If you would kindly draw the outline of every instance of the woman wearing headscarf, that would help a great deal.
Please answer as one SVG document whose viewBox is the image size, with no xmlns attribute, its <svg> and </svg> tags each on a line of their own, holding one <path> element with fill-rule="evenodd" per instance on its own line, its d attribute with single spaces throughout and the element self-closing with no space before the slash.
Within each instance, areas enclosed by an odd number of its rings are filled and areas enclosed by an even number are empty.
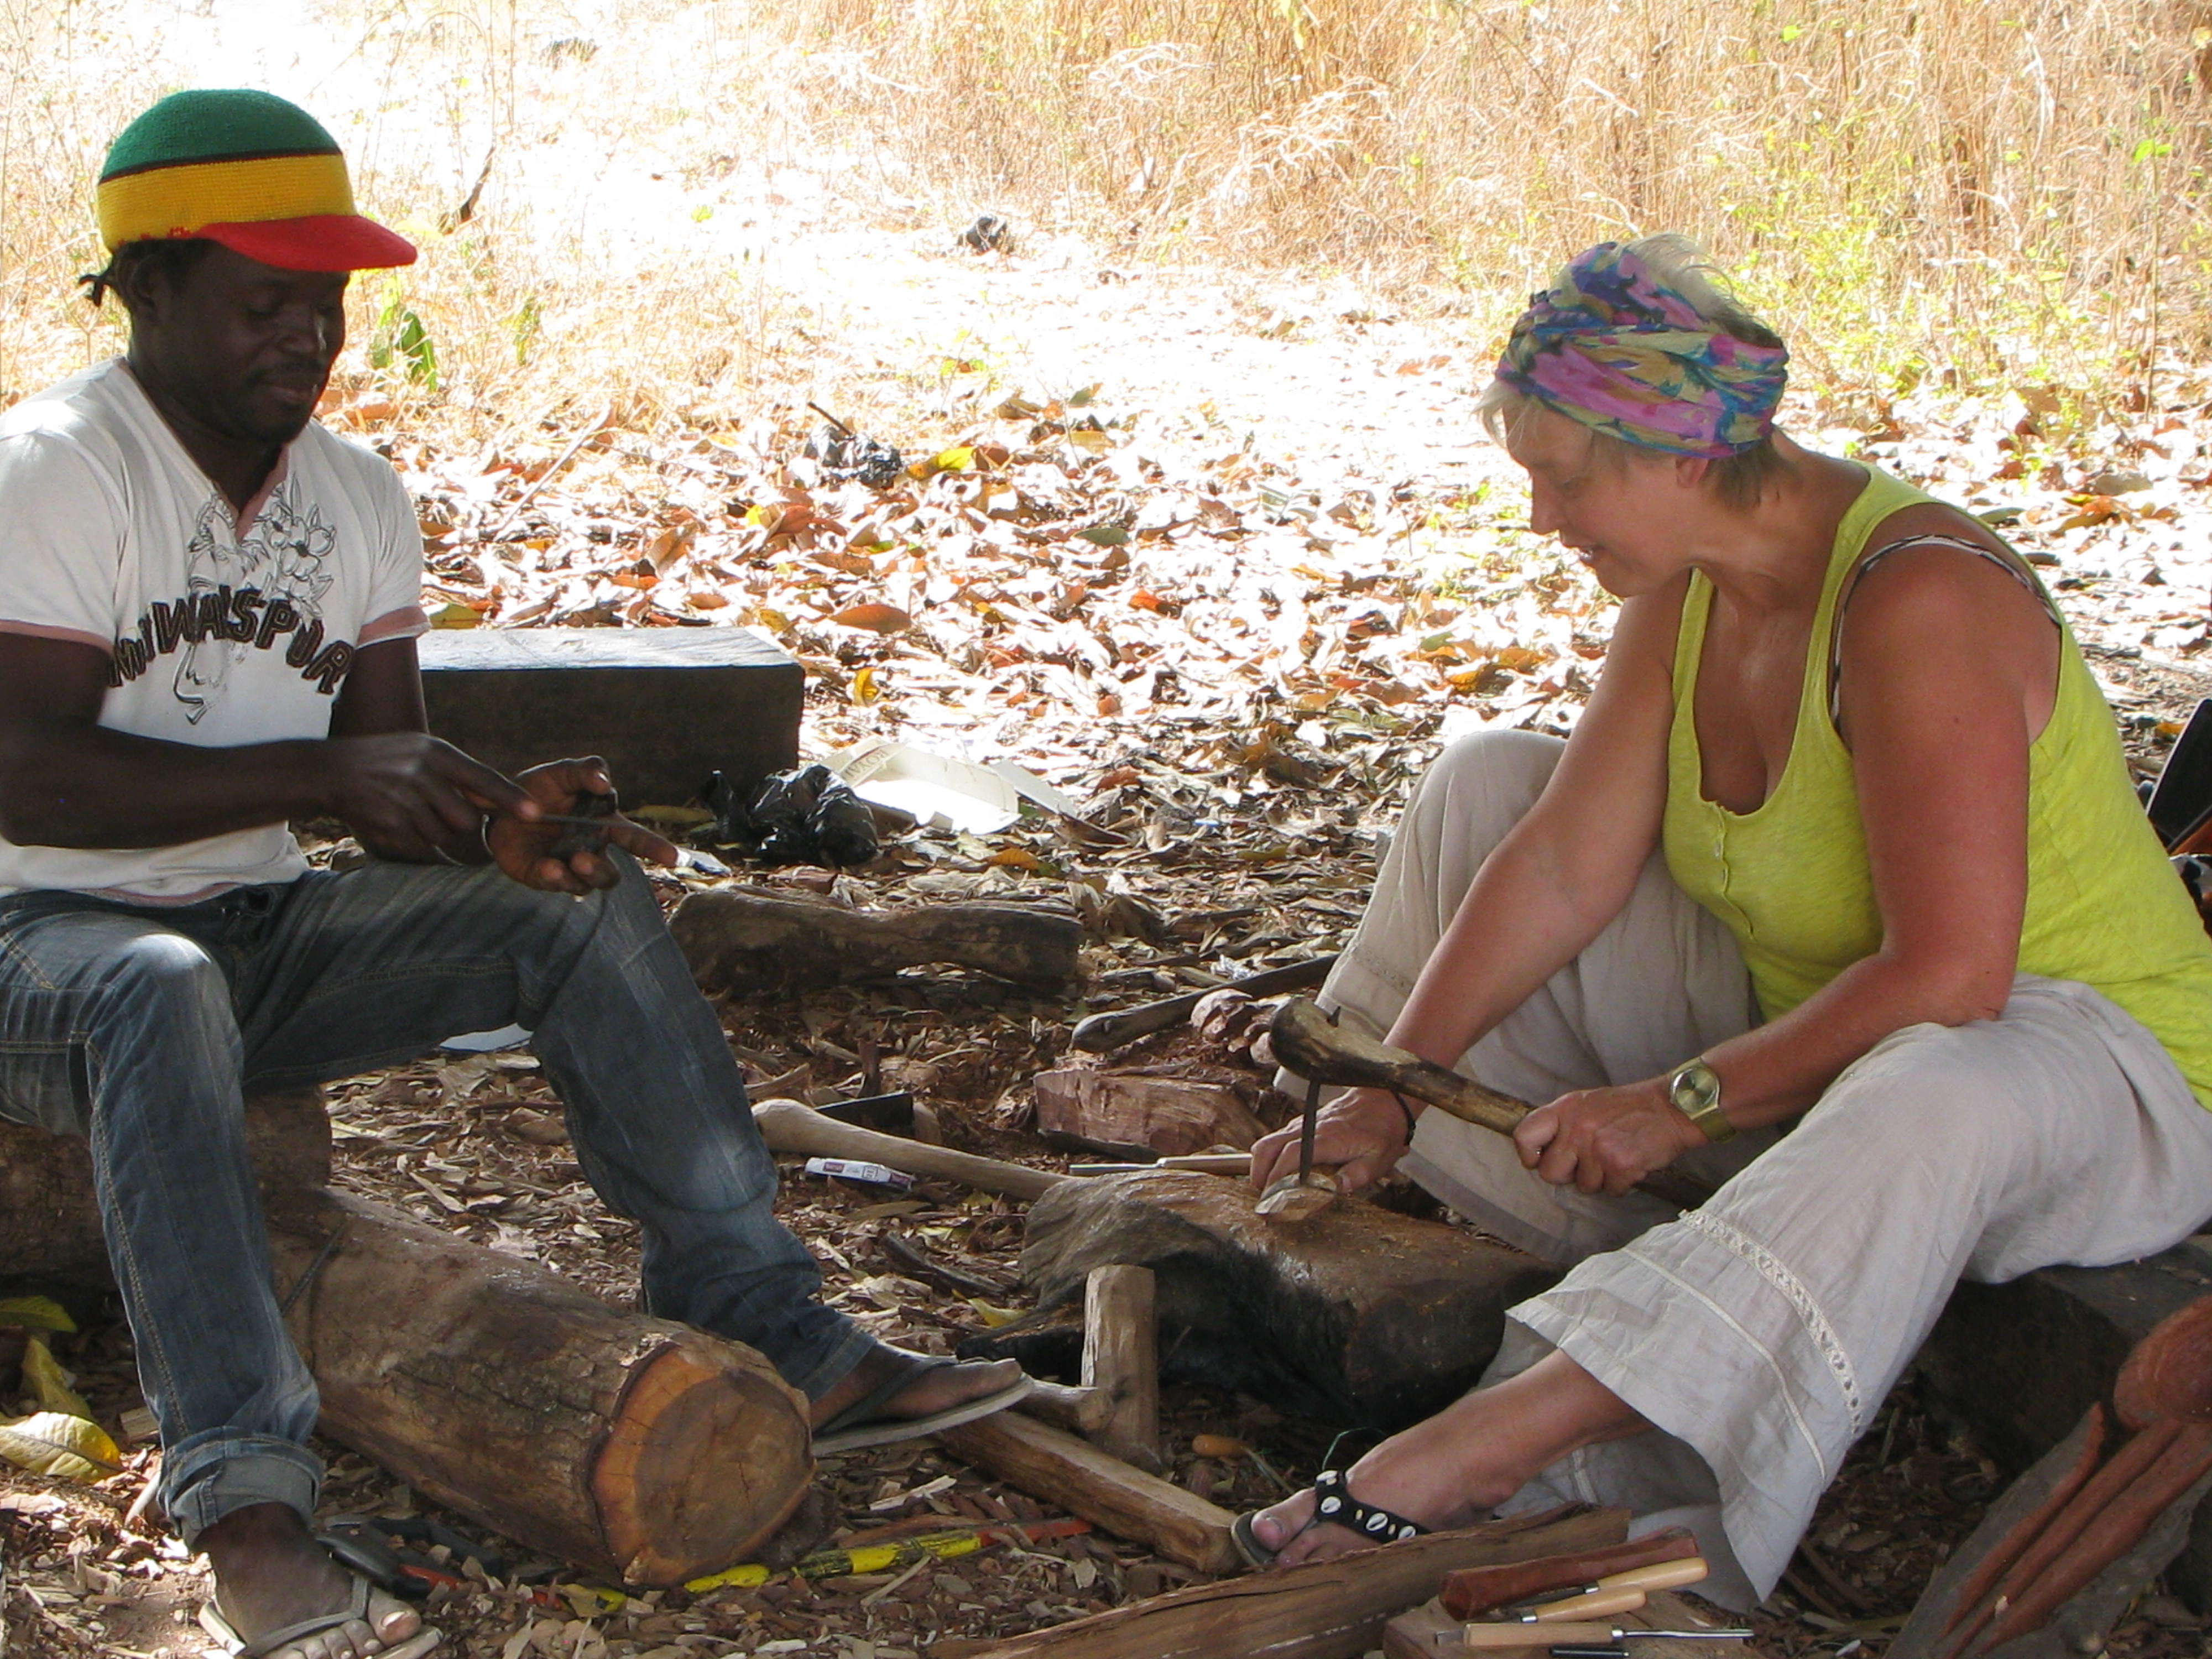
<svg viewBox="0 0 2212 1659">
<path fill-rule="evenodd" d="M 1568 1269 L 1555 1288 L 1510 1310 L 1504 1347 L 1475 1392 L 1237 1528 L 1249 1555 L 1290 1563 L 1573 1497 L 1630 1505 L 1640 1531 L 1687 1522 L 1716 1567 L 1708 1591 L 1746 1606 L 1772 1589 L 1824 1490 L 1963 1277 L 2000 1282 L 2043 1265 L 2130 1260 L 2185 1237 L 2212 1206 L 2212 944 L 2135 800 L 2112 716 L 2063 621 L 2029 568 L 1978 520 L 1865 465 L 1806 450 L 1773 424 L 1789 360 L 1782 342 L 1717 285 L 1692 244 L 1670 235 L 1583 253 L 1517 322 L 1481 408 L 1530 486 L 1534 528 L 1559 537 L 1623 603 L 1601 679 L 1571 739 L 1483 732 L 1446 750 L 1411 801 L 1358 933 L 1321 998 L 1355 1028 L 1542 1105 L 1510 1140 L 1375 1091 L 1347 1093 L 1322 1112 L 1315 1153 L 1355 1189 L 1396 1167 L 1475 1223 Z M 1719 1188 L 1710 1202 L 1680 1215 L 1631 1188 L 1676 1165 Z M 1291 1134 L 1255 1148 L 1255 1184 L 1296 1168 Z"/>
</svg>

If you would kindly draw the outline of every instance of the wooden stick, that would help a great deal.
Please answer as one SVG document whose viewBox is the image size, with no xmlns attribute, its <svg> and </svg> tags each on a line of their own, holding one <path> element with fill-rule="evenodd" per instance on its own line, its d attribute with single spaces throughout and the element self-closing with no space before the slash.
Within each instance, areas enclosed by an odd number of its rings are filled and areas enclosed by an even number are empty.
<svg viewBox="0 0 2212 1659">
<path fill-rule="evenodd" d="M 1093 1015 L 1079 1023 L 1070 1036 L 1071 1046 L 1091 1052 L 1104 1052 L 1152 1033 L 1186 1022 L 1197 1004 L 1214 989 L 1233 988 L 1256 998 L 1321 984 L 1339 959 L 1334 954 L 1231 980 L 1225 985 L 1185 994 L 1131 1008 Z"/>
<path fill-rule="evenodd" d="M 1112 1455 L 1148 1473 L 1159 1473 L 1162 1464 L 1158 1443 L 1159 1403 L 1153 1273 L 1149 1268 L 1133 1266 L 1102 1266 L 1092 1269 L 1087 1278 L 1082 1380 L 1103 1401 L 1104 1410 L 1097 1430 L 1089 1437 Z"/>
<path fill-rule="evenodd" d="M 1003 1413 L 941 1432 L 938 1437 L 957 1457 L 1131 1540 L 1143 1543 L 1171 1559 L 1212 1574 L 1231 1571 L 1240 1560 L 1229 1531 L 1235 1516 L 1173 1484 L 1137 1469 L 1081 1439 L 1017 1413 Z"/>
<path fill-rule="evenodd" d="M 1984 1653 L 2042 1628 L 2067 1601 L 2136 1544 L 2164 1511 L 2212 1469 L 2212 1425 L 2192 1423 L 2183 1426 L 2140 1480 L 2117 1494 L 2038 1578 L 2021 1581 L 2018 1595 L 2006 1607 L 1974 1651 Z"/>
<path fill-rule="evenodd" d="M 915 1176 L 953 1180 L 980 1190 L 1032 1202 L 1070 1178 L 1066 1176 L 877 1133 L 842 1122 L 794 1100 L 774 1099 L 756 1103 L 753 1116 L 771 1151 L 873 1162 Z"/>
<path fill-rule="evenodd" d="M 1325 1561 L 1194 1587 L 1017 1638 L 993 1647 L 975 1659 L 1357 1659 L 1381 1644 L 1383 1623 L 1399 1611 L 1431 1596 L 1446 1571 L 1600 1547 L 1624 1538 L 1629 1517 L 1626 1510 L 1590 1510 L 1572 1506 L 1355 1552 Z"/>
<path fill-rule="evenodd" d="M 1510 1137 L 1534 1108 L 1413 1054 L 1381 1043 L 1351 1028 L 1332 1024 L 1312 1000 L 1301 998 L 1285 1003 L 1276 1012 L 1270 1024 L 1270 1039 L 1278 1063 L 1301 1078 L 1322 1084 L 1386 1090 L 1421 1101 L 1462 1121 Z M 1712 1195 L 1713 1188 L 1686 1172 L 1662 1169 L 1638 1183 L 1638 1189 L 1682 1209 L 1695 1209 Z"/>
<path fill-rule="evenodd" d="M 1947 1634 L 1973 1611 L 2022 1553 L 2090 1478 L 2102 1453 L 2106 1422 L 2101 1403 L 2093 1403 L 2085 1419 L 2085 1435 L 2079 1456 L 2046 1498 L 2026 1516 L 1991 1549 L 1957 1591 L 1953 1611 L 1943 1630 Z"/>
</svg>

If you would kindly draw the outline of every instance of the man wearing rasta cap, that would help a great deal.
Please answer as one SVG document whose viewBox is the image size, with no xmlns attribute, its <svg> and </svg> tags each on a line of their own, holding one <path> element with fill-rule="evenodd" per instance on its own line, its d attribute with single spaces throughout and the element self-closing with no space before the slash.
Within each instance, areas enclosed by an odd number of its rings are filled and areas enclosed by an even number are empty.
<svg viewBox="0 0 2212 1659">
<path fill-rule="evenodd" d="M 413 638 L 422 631 L 420 539 L 410 503 L 389 465 L 311 420 L 343 339 L 348 273 L 412 262 L 411 245 L 356 212 L 338 146 L 304 111 L 258 91 L 194 91 L 164 99 L 115 141 L 97 193 L 109 266 L 89 282 L 130 313 L 130 350 L 0 415 L 0 1115 L 88 1138 L 110 1255 L 164 1444 L 161 1504 L 217 1573 L 210 1628 L 254 1659 L 420 1659 L 438 1640 L 411 1610 L 349 1577 L 310 1535 L 321 1466 L 307 1447 L 318 1397 L 279 1315 L 242 1125 L 244 1091 L 337 1078 L 424 1052 L 459 1032 L 523 1024 L 567 1108 L 580 1163 L 610 1206 L 641 1222 L 647 1307 L 755 1346 L 812 1400 L 817 1450 L 904 1439 L 1012 1404 L 1029 1386 L 1012 1365 L 955 1365 L 884 1347 L 815 1300 L 815 1263 L 770 1212 L 775 1179 L 718 1020 L 691 981 L 633 856 L 668 861 L 672 847 L 618 817 L 607 849 L 555 857 L 556 816 L 611 786 L 599 759 L 558 760 L 509 779 L 427 734 Z M 309 870 L 286 824 L 312 816 L 343 819 L 376 860 L 344 875 Z"/>
</svg>

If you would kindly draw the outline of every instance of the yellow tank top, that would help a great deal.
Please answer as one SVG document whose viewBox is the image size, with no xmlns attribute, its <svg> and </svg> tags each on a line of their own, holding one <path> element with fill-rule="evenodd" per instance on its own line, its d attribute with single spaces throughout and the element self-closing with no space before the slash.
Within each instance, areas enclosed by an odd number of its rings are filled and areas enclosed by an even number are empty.
<svg viewBox="0 0 2212 1659">
<path fill-rule="evenodd" d="M 1837 596 L 1878 525 L 1900 509 L 1933 498 L 1871 468 L 1867 484 L 1839 524 L 1809 642 L 1792 747 L 1783 774 L 1764 804 L 1738 815 L 1705 799 L 1692 706 L 1712 589 L 1702 574 L 1692 574 L 1676 640 L 1663 842 L 1668 867 L 1680 887 L 1729 927 L 1743 952 L 1764 1018 L 1784 1015 L 1882 942 L 1850 756 L 1830 717 L 1830 641 Z M 2212 942 L 2152 830 L 2130 783 L 2116 723 L 2070 634 L 2063 625 L 2057 692 L 2051 720 L 2031 748 L 2027 894 L 2019 961 L 2022 971 L 2088 984 L 2130 1013 L 2160 1039 L 2203 1103 L 2212 1108 Z"/>
</svg>

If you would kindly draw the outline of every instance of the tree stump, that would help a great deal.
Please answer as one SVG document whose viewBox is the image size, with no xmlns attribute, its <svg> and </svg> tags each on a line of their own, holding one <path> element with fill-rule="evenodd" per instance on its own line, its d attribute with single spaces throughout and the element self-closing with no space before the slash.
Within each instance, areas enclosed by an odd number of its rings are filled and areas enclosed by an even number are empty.
<svg viewBox="0 0 2212 1659">
<path fill-rule="evenodd" d="M 1183 1171 L 1146 1171 L 1060 1184 L 1031 1207 L 1022 1272 L 1042 1299 L 1040 1312 L 963 1346 L 963 1352 L 1006 1352 L 1066 1368 L 1080 1341 L 1083 1288 L 1092 1269 L 1117 1263 L 1152 1268 L 1164 1376 L 1240 1390 L 1322 1420 L 1394 1430 L 1430 1415 L 1471 1387 L 1498 1350 L 1506 1308 L 1550 1285 L 1558 1274 L 1532 1258 L 1456 1227 L 1406 1217 L 1360 1200 L 1341 1200 L 1309 1219 L 1285 1223 L 1255 1214 L 1253 1194 L 1242 1182 Z"/>
</svg>

